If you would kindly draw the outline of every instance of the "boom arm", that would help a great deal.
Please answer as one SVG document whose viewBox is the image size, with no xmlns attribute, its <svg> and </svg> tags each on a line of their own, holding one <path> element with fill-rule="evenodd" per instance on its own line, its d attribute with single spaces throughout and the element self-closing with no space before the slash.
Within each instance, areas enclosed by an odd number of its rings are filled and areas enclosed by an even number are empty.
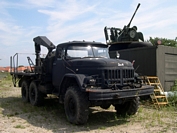
<svg viewBox="0 0 177 133">
<path fill-rule="evenodd" d="M 36 63 L 35 72 L 38 73 L 42 73 L 41 64 L 40 51 L 41 53 L 41 46 L 40 48 L 41 45 L 47 48 L 48 49 L 48 53 L 50 53 L 54 48 L 55 50 L 55 46 L 47 37 L 43 36 L 37 36 L 39 37 L 35 37 L 33 40 L 35 43 L 35 47 L 36 59 Z"/>
<path fill-rule="evenodd" d="M 40 50 L 40 45 L 41 45 L 47 48 L 49 53 L 50 52 L 54 49 L 55 49 L 55 46 L 47 37 L 43 36 L 37 36 L 39 37 L 35 37 L 33 40 L 35 43 L 35 49 L 36 53 L 40 53 L 41 49 Z"/>
</svg>

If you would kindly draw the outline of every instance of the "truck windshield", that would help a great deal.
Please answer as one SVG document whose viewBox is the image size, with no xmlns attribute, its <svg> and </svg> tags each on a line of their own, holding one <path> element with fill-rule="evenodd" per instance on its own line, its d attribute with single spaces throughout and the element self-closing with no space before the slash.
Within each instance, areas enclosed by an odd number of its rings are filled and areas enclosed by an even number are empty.
<svg viewBox="0 0 177 133">
<path fill-rule="evenodd" d="M 89 57 L 98 58 L 109 58 L 108 51 L 106 47 L 102 47 L 88 46 L 70 46 L 69 48 L 68 46 L 67 52 L 67 56 L 70 57 L 78 58 L 76 57 L 81 58 L 91 58 Z"/>
</svg>

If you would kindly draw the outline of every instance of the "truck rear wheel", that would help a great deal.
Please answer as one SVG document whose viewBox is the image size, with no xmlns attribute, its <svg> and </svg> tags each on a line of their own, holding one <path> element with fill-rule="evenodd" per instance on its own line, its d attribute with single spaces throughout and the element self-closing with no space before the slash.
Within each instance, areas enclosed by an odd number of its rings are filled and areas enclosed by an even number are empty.
<svg viewBox="0 0 177 133">
<path fill-rule="evenodd" d="M 80 91 L 79 90 L 77 86 L 73 86 L 68 88 L 66 94 L 65 93 L 64 103 L 65 113 L 68 120 L 70 122 L 74 124 L 83 124 L 87 122 L 89 113 L 88 99 L 86 93 L 84 93 Z"/>
<path fill-rule="evenodd" d="M 29 95 L 30 103 L 34 106 L 38 106 L 42 104 L 43 102 L 43 97 L 44 99 L 43 95 L 38 89 L 36 82 L 32 81 L 34 82 L 31 82 L 29 89 Z"/>
<path fill-rule="evenodd" d="M 115 109 L 117 112 L 116 111 L 117 115 L 122 115 L 123 116 L 128 115 L 132 115 L 136 114 L 137 110 L 138 112 L 139 104 L 139 97 L 137 97 L 135 98 L 130 101 L 126 102 L 123 104 L 118 104 L 114 105 L 115 107 Z"/>
<path fill-rule="evenodd" d="M 28 82 L 24 80 L 25 81 L 22 81 L 21 89 L 21 93 L 23 102 L 29 102 L 29 83 Z"/>
</svg>

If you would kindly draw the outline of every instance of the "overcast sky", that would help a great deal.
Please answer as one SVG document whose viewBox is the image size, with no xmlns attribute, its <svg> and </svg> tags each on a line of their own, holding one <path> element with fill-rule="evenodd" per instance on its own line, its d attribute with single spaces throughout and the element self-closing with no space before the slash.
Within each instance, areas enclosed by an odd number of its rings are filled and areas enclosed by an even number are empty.
<svg viewBox="0 0 177 133">
<path fill-rule="evenodd" d="M 37 36 L 46 36 L 56 45 L 62 42 L 77 40 L 96 41 L 105 43 L 104 33 L 103 30 L 105 26 L 110 27 L 116 27 L 121 28 L 129 23 L 130 19 L 134 12 L 139 2 L 141 5 L 133 21 L 132 22 L 131 26 L 136 25 L 139 31 L 143 32 L 144 36 L 146 40 L 150 37 L 159 37 L 171 39 L 175 39 L 177 36 L 177 0 L 1 0 L 0 5 L 0 66 L 10 66 L 10 56 L 16 53 L 34 53 L 34 45 L 33 38 Z"/>
</svg>

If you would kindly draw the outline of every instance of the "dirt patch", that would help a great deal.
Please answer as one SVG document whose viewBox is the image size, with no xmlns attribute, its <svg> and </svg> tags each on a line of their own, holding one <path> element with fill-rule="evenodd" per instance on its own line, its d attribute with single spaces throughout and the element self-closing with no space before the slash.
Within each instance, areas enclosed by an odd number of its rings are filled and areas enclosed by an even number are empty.
<svg viewBox="0 0 177 133">
<path fill-rule="evenodd" d="M 153 133 L 162 132 L 166 132 L 170 133 L 177 132 L 177 111 L 175 108 L 169 107 L 165 109 L 159 111 L 155 109 L 151 106 L 146 106 L 141 104 L 139 110 L 137 114 L 133 116 L 124 118 L 116 116 L 114 108 L 112 106 L 107 110 L 102 109 L 99 107 L 90 108 L 90 113 L 88 122 L 84 125 L 79 126 L 70 124 L 66 119 L 65 112 L 63 106 L 58 103 L 58 99 L 50 96 L 45 100 L 45 105 L 40 107 L 35 107 L 27 103 L 23 103 L 21 99 L 21 92 L 20 88 L 16 88 L 10 87 L 12 88 L 0 88 L 0 132 L 3 133 L 54 133 L 52 132 L 61 133 L 71 133 L 69 132 L 88 133 L 138 133 L 136 132 L 142 133 L 155 132 Z"/>
</svg>

